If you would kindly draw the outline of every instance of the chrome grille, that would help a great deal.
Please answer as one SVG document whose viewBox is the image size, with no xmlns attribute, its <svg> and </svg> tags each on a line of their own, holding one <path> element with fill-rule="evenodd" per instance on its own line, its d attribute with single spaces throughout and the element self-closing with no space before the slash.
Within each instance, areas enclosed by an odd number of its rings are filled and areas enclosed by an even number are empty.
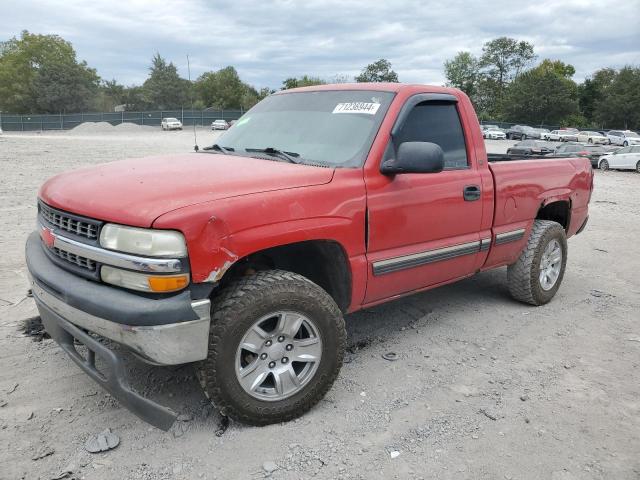
<svg viewBox="0 0 640 480">
<path fill-rule="evenodd" d="M 62 230 L 93 240 L 97 239 L 98 235 L 99 223 L 80 219 L 67 213 L 53 208 L 41 202 L 39 204 L 40 214 L 46 221 Z"/>
<path fill-rule="evenodd" d="M 60 249 L 54 246 L 51 250 L 55 255 L 62 259 L 66 261 L 93 272 L 96 270 L 96 262 L 92 260 Z"/>
</svg>

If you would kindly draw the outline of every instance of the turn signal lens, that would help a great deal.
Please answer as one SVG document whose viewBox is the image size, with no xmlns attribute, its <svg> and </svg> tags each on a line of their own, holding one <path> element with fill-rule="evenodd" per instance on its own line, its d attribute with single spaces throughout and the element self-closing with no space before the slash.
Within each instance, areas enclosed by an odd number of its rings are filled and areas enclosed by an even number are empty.
<svg viewBox="0 0 640 480">
<path fill-rule="evenodd" d="M 101 269 L 101 277 L 104 282 L 133 290 L 151 292 L 171 292 L 183 289 L 189 284 L 189 274 L 169 275 L 164 276 L 156 275 L 151 275 L 115 268 L 104 264 Z"/>
<path fill-rule="evenodd" d="M 188 275 L 167 276 L 152 276 L 148 278 L 148 281 L 151 291 L 156 292 L 170 292 L 179 290 L 185 288 L 189 283 Z"/>
</svg>

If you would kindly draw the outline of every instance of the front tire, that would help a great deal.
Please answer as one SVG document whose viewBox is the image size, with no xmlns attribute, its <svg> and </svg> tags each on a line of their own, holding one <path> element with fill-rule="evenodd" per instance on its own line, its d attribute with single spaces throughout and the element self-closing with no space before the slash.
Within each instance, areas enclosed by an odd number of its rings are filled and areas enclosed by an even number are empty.
<svg viewBox="0 0 640 480">
<path fill-rule="evenodd" d="M 627 147 L 628 146 L 628 142 L 626 141 L 623 142 L 623 147 Z"/>
<path fill-rule="evenodd" d="M 535 220 L 528 240 L 527 245 L 516 262 L 508 266 L 507 277 L 510 294 L 515 299 L 522 302 L 537 306 L 548 303 L 555 295 L 562 281 L 567 262 L 567 244 L 565 232 L 562 226 L 556 222 L 545 220 Z"/>
<path fill-rule="evenodd" d="M 602 160 L 599 165 L 599 168 L 604 171 L 605 171 L 609 170 L 610 167 L 607 160 Z"/>
<path fill-rule="evenodd" d="M 222 290 L 213 301 L 208 358 L 200 364 L 199 377 L 206 394 L 221 413 L 246 424 L 263 425 L 293 420 L 311 409 L 330 389 L 341 368 L 346 344 L 346 333 L 342 313 L 331 297 L 320 287 L 303 276 L 288 271 L 268 270 L 240 278 Z"/>
</svg>

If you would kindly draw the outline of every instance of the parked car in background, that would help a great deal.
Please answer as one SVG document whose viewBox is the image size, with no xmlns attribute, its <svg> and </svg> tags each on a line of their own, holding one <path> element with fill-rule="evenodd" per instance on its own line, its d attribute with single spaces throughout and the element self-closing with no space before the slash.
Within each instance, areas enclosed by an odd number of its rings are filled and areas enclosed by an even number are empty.
<svg viewBox="0 0 640 480">
<path fill-rule="evenodd" d="M 635 170 L 640 174 L 640 146 L 627 146 L 612 153 L 601 157 L 599 161 L 598 165 L 601 170 L 617 169 L 626 170 Z"/>
<path fill-rule="evenodd" d="M 168 118 L 163 118 L 161 122 L 161 126 L 162 130 L 182 130 L 183 126 L 182 122 L 180 121 L 176 118 L 170 117 L 166 117 Z"/>
<path fill-rule="evenodd" d="M 524 140 L 514 145 L 507 150 L 507 155 L 545 155 L 554 151 L 553 145 L 545 141 L 537 140 Z"/>
<path fill-rule="evenodd" d="M 538 139 L 540 138 L 540 134 L 537 130 L 529 126 L 515 125 L 506 130 L 506 138 L 510 139 L 525 140 L 528 138 Z"/>
<path fill-rule="evenodd" d="M 212 121 L 211 128 L 213 130 L 227 130 L 230 126 L 228 122 L 222 119 L 218 119 L 213 122 Z"/>
<path fill-rule="evenodd" d="M 551 132 L 547 129 L 543 128 L 536 128 L 535 130 L 540 134 L 539 138 L 542 140 L 544 140 L 544 136 Z"/>
<path fill-rule="evenodd" d="M 579 143 L 566 143 L 557 147 L 554 152 L 546 155 L 548 157 L 560 157 L 564 158 L 571 157 L 582 157 L 589 158 L 592 167 L 597 168 L 599 160 L 601 157 L 609 153 L 605 147 L 598 145 L 583 145 Z"/>
<path fill-rule="evenodd" d="M 575 142 L 577 141 L 577 137 L 579 133 L 579 130 L 572 128 L 566 128 L 568 129 L 563 129 L 561 130 L 560 141 L 565 142 Z"/>
<path fill-rule="evenodd" d="M 592 131 L 580 131 L 577 136 L 577 141 L 586 143 L 595 144 L 608 144 L 608 138 L 598 132 Z"/>
<path fill-rule="evenodd" d="M 488 139 L 497 139 L 502 140 L 506 139 L 506 135 L 502 130 L 496 129 L 487 129 L 483 131 L 483 138 Z"/>
<path fill-rule="evenodd" d="M 628 130 L 623 131 L 617 130 L 612 130 L 607 133 L 608 142 L 609 144 L 626 146 L 633 145 L 640 145 L 640 136 L 638 133 Z"/>
<path fill-rule="evenodd" d="M 563 130 L 554 130 L 549 132 L 542 135 L 542 139 L 548 141 L 560 141 Z"/>
<path fill-rule="evenodd" d="M 483 131 L 488 130 L 495 130 L 502 131 L 504 134 L 505 130 L 501 128 L 496 125 L 486 124 L 488 125 L 481 125 L 481 128 Z"/>
</svg>

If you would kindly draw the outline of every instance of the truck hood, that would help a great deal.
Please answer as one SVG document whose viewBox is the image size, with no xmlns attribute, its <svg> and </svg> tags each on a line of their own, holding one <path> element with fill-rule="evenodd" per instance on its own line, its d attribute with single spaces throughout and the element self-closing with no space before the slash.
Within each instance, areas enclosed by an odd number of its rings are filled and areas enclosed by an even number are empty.
<svg viewBox="0 0 640 480">
<path fill-rule="evenodd" d="M 157 217 L 172 210 L 203 202 L 250 194 L 330 183 L 334 169 L 238 156 L 217 154 L 193 153 L 188 154 L 131 159 L 89 167 L 62 174 L 49 179 L 40 189 L 39 196 L 47 204 L 72 213 L 111 222 L 149 228 Z"/>
</svg>

